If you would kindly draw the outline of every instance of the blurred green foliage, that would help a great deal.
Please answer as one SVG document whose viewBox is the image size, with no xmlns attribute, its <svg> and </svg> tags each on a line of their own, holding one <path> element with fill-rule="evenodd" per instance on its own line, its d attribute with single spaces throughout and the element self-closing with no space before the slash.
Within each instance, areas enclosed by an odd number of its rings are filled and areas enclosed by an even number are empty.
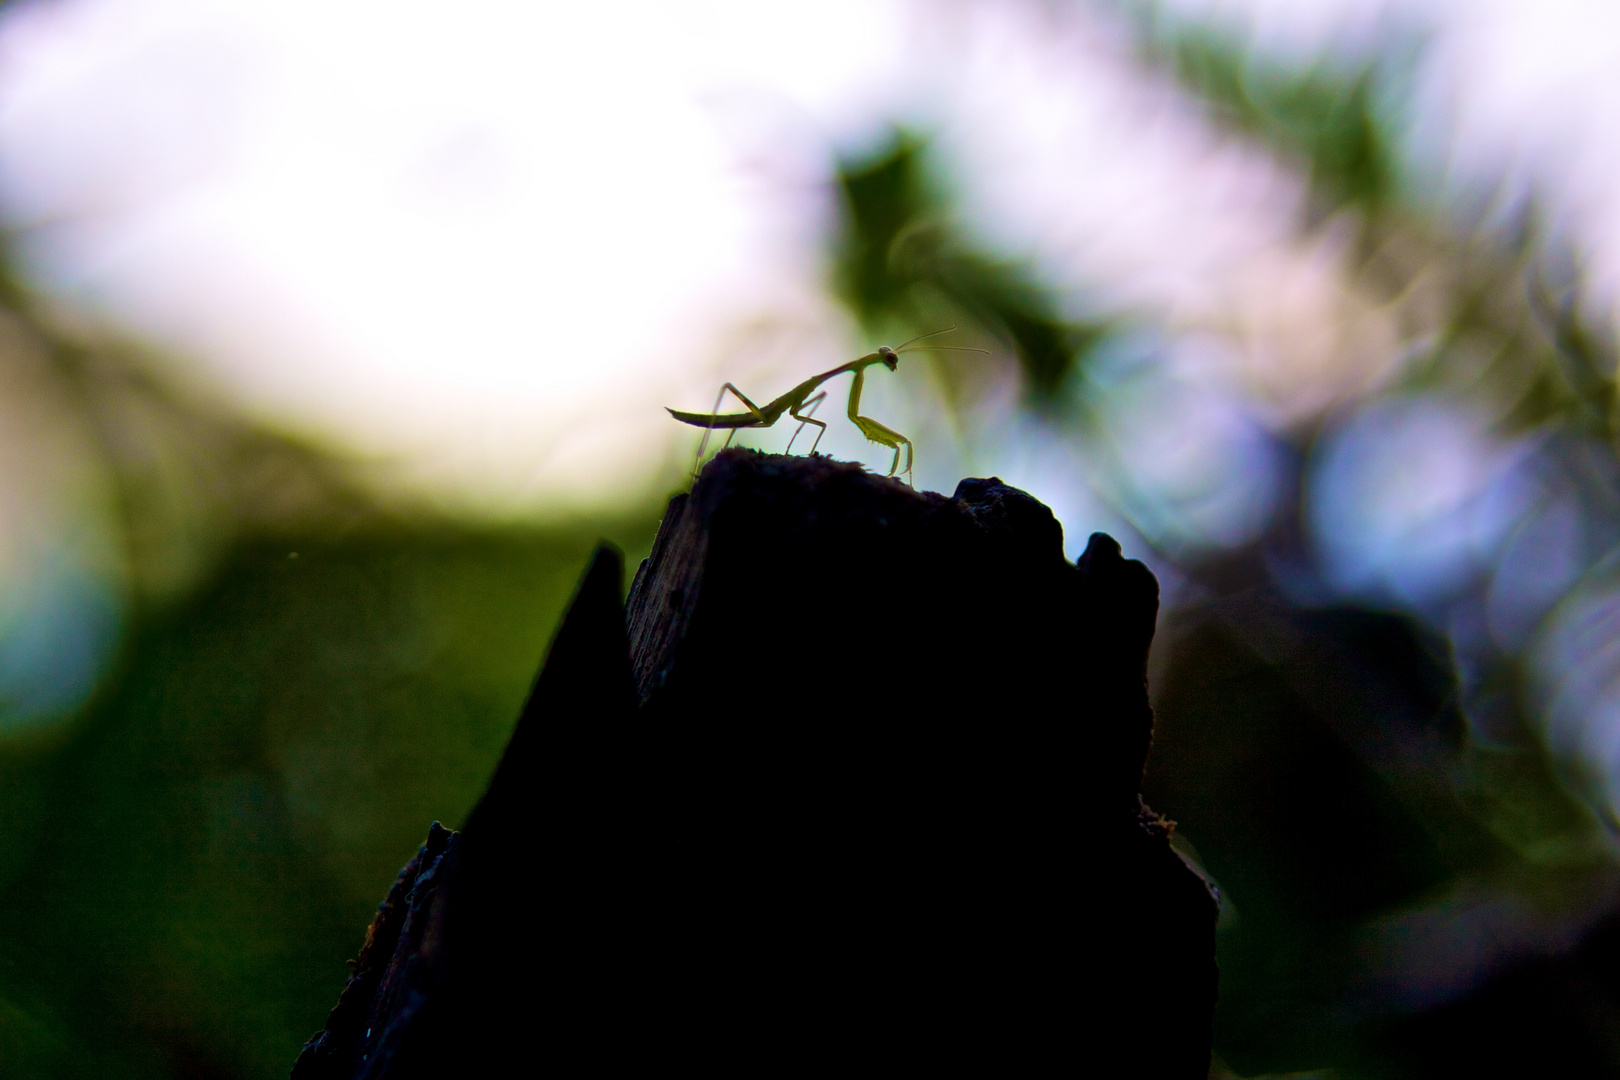
<svg viewBox="0 0 1620 1080">
<path fill-rule="evenodd" d="M 1299 167 L 1309 182 L 1313 208 L 1320 214 L 1351 208 L 1374 218 L 1399 197 L 1405 177 L 1399 150 L 1399 106 L 1404 97 L 1396 80 L 1409 73 L 1416 47 L 1404 41 L 1388 40 L 1376 54 L 1365 58 L 1324 55 L 1300 67 L 1251 48 L 1236 32 L 1215 25 L 1174 19 L 1150 3 L 1136 7 L 1142 51 L 1150 62 L 1168 68 L 1180 83 L 1205 102 L 1227 128 L 1262 141 L 1277 154 Z"/>
<path fill-rule="evenodd" d="M 332 1005 L 373 910 L 434 819 L 457 825 L 482 791 L 597 530 L 483 529 L 398 519 L 336 536 L 283 537 L 234 544 L 216 571 L 181 602 L 137 620 L 117 671 L 73 729 L 42 746 L 0 746 L 6 804 L 0 904 L 9 931 L 0 945 L 0 1059 L 15 1076 L 281 1076 Z M 651 544 L 651 516 L 611 529 L 634 556 Z"/>
<path fill-rule="evenodd" d="M 325 1022 L 376 906 L 435 818 L 456 826 L 474 803 L 500 754 L 554 627 L 598 538 L 608 536 L 635 560 L 650 547 L 658 508 L 628 506 L 612 520 L 525 526 L 477 524 L 381 503 L 347 480 L 349 463 L 168 388 L 141 356 L 64 337 L 33 316 L 29 294 L 13 285 L 0 290 L 46 360 L 43 382 L 76 408 L 109 480 L 122 561 L 123 645 L 89 705 L 70 721 L 0 740 L 0 1074 L 23 1077 L 284 1077 L 303 1042 Z"/>
<path fill-rule="evenodd" d="M 1437 1026 L 1431 1010 L 1473 996 L 1474 1022 L 1484 1024 L 1499 1006 L 1486 976 L 1512 964 L 1477 946 L 1480 934 L 1535 939 L 1537 921 L 1583 923 L 1599 912 L 1612 865 L 1596 816 L 1559 784 L 1539 747 L 1485 747 L 1472 737 L 1459 710 L 1458 688 L 1445 642 L 1406 617 L 1345 607 L 1300 609 L 1265 591 L 1243 591 L 1180 611 L 1159 645 L 1170 657 L 1156 688 L 1155 744 L 1143 790 L 1150 805 L 1180 821 L 1184 840 L 1223 889 L 1216 1050 L 1239 1075 L 1256 1076 L 1334 1066 L 1345 1076 L 1448 1076 L 1456 1071 L 1426 1071 L 1421 1059 L 1443 1059 L 1456 1025 Z M 1602 1025 L 1571 1015 L 1534 1060 L 1574 1070 L 1566 1075 L 1611 1075 L 1620 1065 Z M 1524 1050 L 1523 1040 L 1476 1029 L 1475 1046 L 1493 1042 L 1506 1058 Z"/>
<path fill-rule="evenodd" d="M 838 176 L 844 214 L 830 265 L 833 291 L 873 335 L 896 323 L 924 334 L 953 323 L 971 325 L 1003 341 L 1020 364 L 1029 403 L 1048 408 L 1077 368 L 1114 329 L 1107 321 L 1064 319 L 1055 300 L 1027 268 L 981 251 L 963 231 L 951 212 L 949 195 L 929 164 L 927 139 L 915 133 L 898 129 L 889 145 L 870 157 L 842 162 Z"/>
<path fill-rule="evenodd" d="M 1546 230 L 1535 192 L 1506 181 L 1481 191 L 1439 183 L 1408 142 L 1407 108 L 1423 35 L 1391 25 L 1364 50 L 1291 59 L 1256 48 L 1239 27 L 1178 17 L 1147 3 L 1129 7 L 1142 58 L 1202 101 L 1215 125 L 1303 178 L 1301 240 L 1348 234 L 1347 286 L 1398 327 L 1400 360 L 1358 394 L 1270 432 L 1290 467 L 1268 528 L 1244 545 L 1156 552 L 1182 578 L 1182 600 L 1159 637 L 1154 686 L 1159 717 L 1144 790 L 1153 807 L 1180 821 L 1182 843 L 1222 887 L 1221 994 L 1216 1033 L 1221 1075 L 1267 1076 L 1325 1069 L 1341 1077 L 1443 1077 L 1503 1070 L 1620 1076 L 1620 981 L 1592 975 L 1620 963 L 1615 844 L 1602 790 L 1590 791 L 1549 748 L 1526 654 L 1483 633 L 1496 568 L 1486 565 L 1432 609 L 1360 608 L 1325 581 L 1305 529 L 1314 456 L 1347 416 L 1376 401 L 1442 401 L 1484 418 L 1497 438 L 1533 440 L 1539 499 L 1579 505 L 1584 548 L 1593 567 L 1620 537 L 1614 338 L 1605 320 L 1585 309 L 1570 241 Z M 1058 434 L 1082 442 L 1125 521 L 1141 518 L 1130 475 L 1105 436 L 1107 401 L 1092 394 L 1086 365 L 1104 346 L 1152 320 L 1136 311 L 1098 311 L 1076 323 L 1033 267 L 983 252 L 958 222 L 952 192 L 925 136 L 901 130 L 883 151 L 842 165 L 843 223 L 832 257 L 834 290 L 869 331 L 897 324 L 921 330 L 960 320 L 1006 342 L 1019 362 L 1028 398 Z M 1517 1021 L 1536 1016 L 1545 1039 Z"/>
<path fill-rule="evenodd" d="M 1180 820 L 1185 838 L 1225 890 L 1216 1048 L 1226 1067 L 1248 1077 L 1331 1067 L 1333 1076 L 1620 1075 L 1620 983 L 1592 973 L 1620 964 L 1620 919 L 1613 901 L 1617 856 L 1604 793 L 1586 788 L 1549 749 L 1528 655 L 1486 632 L 1498 567 L 1488 564 L 1430 607 L 1397 614 L 1336 604 L 1301 530 L 1312 494 L 1302 465 L 1262 538 L 1182 566 L 1204 598 L 1176 613 L 1162 643 L 1156 739 L 1145 788 L 1152 805 Z M 1354 236 L 1349 283 L 1396 318 L 1407 354 L 1383 384 L 1279 434 L 1302 464 L 1357 404 L 1396 399 L 1443 401 L 1484 417 L 1499 438 L 1537 447 L 1529 522 L 1552 500 L 1579 508 L 1584 549 L 1595 566 L 1616 540 L 1615 347 L 1605 322 L 1583 308 L 1578 259 L 1542 225 L 1536 193 L 1506 181 L 1484 191 L 1440 184 L 1407 142 L 1404 113 L 1421 37 L 1393 28 L 1368 53 L 1289 61 L 1259 51 L 1237 28 L 1170 17 L 1154 5 L 1134 7 L 1143 57 L 1203 100 L 1217 124 L 1301 172 L 1308 185 L 1300 236 L 1347 224 Z M 1566 598 L 1593 583 L 1576 577 Z"/>
<path fill-rule="evenodd" d="M 1353 224 L 1357 237 L 1354 284 L 1393 305 L 1410 309 L 1407 333 L 1423 345 L 1400 374 L 1404 390 L 1434 390 L 1484 403 L 1512 432 L 1561 423 L 1611 442 L 1615 436 L 1615 342 L 1604 318 L 1582 308 L 1580 268 L 1569 237 L 1548 231 L 1536 191 L 1508 177 L 1478 190 L 1439 182 L 1434 161 L 1416 161 L 1407 137 L 1413 76 L 1423 52 L 1424 34 L 1409 24 L 1390 23 L 1360 52 L 1324 54 L 1292 62 L 1255 48 L 1239 27 L 1170 16 L 1157 2 L 1130 5 L 1143 59 L 1169 73 L 1208 107 L 1212 119 L 1238 137 L 1255 143 L 1305 175 L 1309 193 L 1300 232 L 1307 236 L 1330 219 Z"/>
<path fill-rule="evenodd" d="M 434 818 L 456 825 L 480 793 L 592 543 L 605 533 L 638 559 L 650 543 L 659 507 L 629 508 L 615 521 L 502 529 L 378 506 L 344 482 L 344 462 L 170 394 L 141 363 L 63 337 L 33 319 L 29 294 L 0 272 L 0 303 L 46 341 L 56 377 L 82 411 L 113 481 L 126 575 L 125 645 L 91 705 L 68 726 L 0 747 L 0 1072 L 7 1076 L 280 1077 L 334 1001 L 373 909 Z M 1266 532 L 1236 549 L 1195 551 L 1174 564 L 1184 603 L 1162 630 L 1153 673 L 1159 724 L 1146 783 L 1150 803 L 1180 821 L 1180 842 L 1223 889 L 1218 1049 L 1224 1068 L 1252 1076 L 1331 1068 L 1337 1076 L 1620 1075 L 1620 944 L 1612 822 L 1546 745 L 1524 655 L 1477 632 L 1491 576 L 1471 577 L 1439 613 L 1358 609 L 1316 579 L 1303 528 L 1311 457 L 1340 416 L 1330 410 L 1273 433 L 1294 467 Z M 1395 314 L 1410 353 L 1370 398 L 1425 394 L 1477 408 L 1503 438 L 1534 435 L 1556 492 L 1579 506 L 1594 568 L 1620 539 L 1613 336 L 1581 303 L 1579 265 L 1544 227 L 1534 194 L 1507 188 L 1439 197 L 1404 142 L 1402 102 L 1417 47 L 1397 33 L 1375 54 L 1291 62 L 1264 54 L 1236 32 L 1136 6 L 1141 56 L 1204 101 L 1218 124 L 1302 175 L 1308 191 L 1299 235 L 1348 222 L 1355 238 L 1350 284 Z M 1141 318 L 1132 311 L 1092 311 L 1043 284 L 1035 268 L 988 252 L 960 222 L 947 175 L 924 135 L 902 130 L 873 155 L 840 163 L 841 223 L 828 254 L 830 288 L 871 334 L 925 333 L 956 322 L 1002 341 L 1018 362 L 1028 400 L 1062 437 L 1090 440 L 1102 402 L 1087 395 L 1087 364 Z"/>
</svg>

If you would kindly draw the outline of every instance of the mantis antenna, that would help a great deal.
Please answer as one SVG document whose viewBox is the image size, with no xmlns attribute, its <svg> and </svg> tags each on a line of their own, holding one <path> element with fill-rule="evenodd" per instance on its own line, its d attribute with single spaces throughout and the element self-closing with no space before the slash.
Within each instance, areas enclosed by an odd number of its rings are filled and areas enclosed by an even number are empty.
<svg viewBox="0 0 1620 1080">
<path fill-rule="evenodd" d="M 992 355 L 989 350 L 973 347 L 927 345 L 915 346 L 915 342 L 946 333 L 957 329 L 957 325 L 953 324 L 941 330 L 919 335 L 889 350 L 896 355 L 908 351 L 955 351 L 974 352 L 986 355 Z M 884 347 L 880 347 L 879 352 L 882 352 Z"/>
<path fill-rule="evenodd" d="M 956 323 L 943 329 L 915 336 L 898 346 L 894 347 L 892 351 L 898 353 L 907 348 L 916 342 L 950 332 L 958 328 Z"/>
</svg>

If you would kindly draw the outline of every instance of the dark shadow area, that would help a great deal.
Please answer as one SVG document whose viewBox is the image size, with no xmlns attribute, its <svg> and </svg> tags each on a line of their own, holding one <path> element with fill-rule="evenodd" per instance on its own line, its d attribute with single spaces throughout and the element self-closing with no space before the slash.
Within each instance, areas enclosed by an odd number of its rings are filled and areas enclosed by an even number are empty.
<svg viewBox="0 0 1620 1080">
<path fill-rule="evenodd" d="M 1169 830 L 1136 794 L 1151 726 L 1145 671 L 1159 592 L 1151 573 L 1098 533 L 1077 566 L 1063 560 L 1060 528 L 1044 505 L 996 480 L 964 480 L 953 498 L 918 492 L 849 464 L 727 450 L 710 463 L 691 495 L 677 495 L 622 610 L 617 552 L 602 548 L 582 583 L 489 789 L 460 834 L 435 831 L 383 910 L 345 996 L 294 1072 L 302 1080 L 490 1074 L 506 1066 L 645 1070 L 692 1064 L 725 1074 L 845 1068 L 856 1062 L 906 1069 L 1033 1072 L 1101 1060 L 1128 1062 L 1144 1076 L 1203 1078 L 1215 992 L 1213 897 L 1168 845 Z M 803 596 L 776 634 L 739 632 L 771 596 Z"/>
</svg>

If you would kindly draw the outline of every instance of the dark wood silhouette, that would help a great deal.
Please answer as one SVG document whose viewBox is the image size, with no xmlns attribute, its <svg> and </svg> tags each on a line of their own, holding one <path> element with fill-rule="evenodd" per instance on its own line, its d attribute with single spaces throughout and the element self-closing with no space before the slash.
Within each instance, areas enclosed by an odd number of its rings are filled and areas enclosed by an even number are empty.
<svg viewBox="0 0 1620 1080">
<path fill-rule="evenodd" d="M 293 1070 L 299 1080 L 693 1067 L 726 1074 L 903 1068 L 1013 1075 L 1100 1066 L 1142 1077 L 1204 1077 L 1215 991 L 1213 899 L 1137 796 L 1152 729 L 1144 672 L 1159 599 L 1153 574 L 1097 533 L 1076 566 L 1063 559 L 1060 527 L 1044 505 L 997 480 L 964 480 L 953 497 L 918 492 L 848 464 L 730 450 L 713 460 L 690 495 L 677 496 L 622 608 L 619 556 L 603 547 L 588 569 L 486 794 L 458 834 L 436 826 L 381 908 L 338 1006 Z"/>
</svg>

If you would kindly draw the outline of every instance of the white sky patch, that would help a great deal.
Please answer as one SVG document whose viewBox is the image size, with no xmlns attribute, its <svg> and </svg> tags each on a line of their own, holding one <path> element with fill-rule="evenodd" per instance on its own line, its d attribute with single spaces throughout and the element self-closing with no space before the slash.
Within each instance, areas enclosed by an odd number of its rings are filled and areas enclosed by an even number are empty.
<svg viewBox="0 0 1620 1080">
<path fill-rule="evenodd" d="M 1123 49 L 1116 26 L 1031 8 L 982 6 L 958 35 L 957 70 L 940 85 L 940 153 L 955 178 L 969 226 L 993 250 L 1015 259 L 1032 259 L 1071 316 L 1129 312 L 1181 331 L 1218 333 L 1234 341 L 1221 374 L 1269 423 L 1288 424 L 1361 390 L 1391 367 L 1398 354 L 1391 319 L 1346 287 L 1342 229 L 1303 239 L 1297 235 L 1305 185 L 1258 149 L 1212 130 L 1204 111 L 1164 79 L 1147 77 Z"/>
<path fill-rule="evenodd" d="M 809 230 L 782 227 L 776 219 L 825 215 L 825 170 L 794 187 L 758 182 L 727 138 L 725 117 L 750 90 L 779 97 L 805 137 L 838 123 L 852 80 L 870 93 L 896 35 L 892 9 L 846 3 L 741 18 L 738 6 L 469 4 L 454 12 L 423 4 L 206 4 L 172 0 L 85 0 L 20 9 L 5 23 L 0 129 L 7 206 L 18 225 L 37 227 L 33 262 L 46 287 L 182 352 L 271 421 L 403 466 L 436 488 L 527 500 L 616 498 L 661 466 L 672 435 L 659 407 L 684 387 L 685 373 L 737 325 L 764 317 L 828 323 Z"/>
<path fill-rule="evenodd" d="M 1450 183 L 1463 191 L 1500 176 L 1519 186 L 1534 186 L 1556 226 L 1576 240 L 1587 267 L 1589 293 L 1610 310 L 1620 297 L 1620 71 L 1620 7 L 1602 0 L 1452 0 L 1440 8 L 1443 20 L 1429 59 L 1424 104 L 1435 115 L 1424 135 L 1449 129 L 1450 140 L 1434 140 L 1450 147 Z"/>
<path fill-rule="evenodd" d="M 611 503 L 675 474 L 696 435 L 666 420 L 661 405 L 703 409 L 726 378 L 768 395 L 865 349 L 824 294 L 822 273 L 834 153 L 877 144 L 895 119 L 935 135 L 973 228 L 994 251 L 1033 260 L 1067 306 L 1139 309 L 1177 329 L 1228 335 L 1224 377 L 1267 423 L 1287 423 L 1359 392 L 1397 358 L 1389 318 L 1343 288 L 1341 235 L 1294 236 L 1301 183 L 1257 152 L 1222 140 L 1181 94 L 1135 67 L 1114 24 L 1075 9 L 1011 3 L 524 3 L 483 0 L 448 9 L 423 3 L 206 0 L 61 0 L 10 7 L 0 22 L 0 194 L 11 223 L 25 230 L 31 270 L 47 291 L 176 351 L 181 363 L 271 422 L 376 460 L 381 475 L 465 507 L 512 511 Z M 1366 40 L 1386 13 L 1438 26 L 1436 62 L 1456 84 L 1459 164 L 1478 146 L 1556 138 L 1587 148 L 1569 189 L 1596 215 L 1620 174 L 1620 111 L 1604 106 L 1620 85 L 1590 4 L 1525 5 L 1184 0 L 1182 8 L 1251 19 L 1260 42 L 1305 54 L 1327 42 Z M 998 467 L 989 448 L 941 449 L 941 458 Z M 830 437 L 826 447 L 886 466 L 885 454 Z"/>
<path fill-rule="evenodd" d="M 821 289 L 834 153 L 877 144 L 897 119 L 935 132 L 964 189 L 974 226 L 1010 257 L 1035 257 L 1060 291 L 1108 283 L 1107 300 L 1201 322 L 1292 285 L 1291 318 L 1259 328 L 1261 368 L 1299 347 L 1292 326 L 1328 326 L 1337 286 L 1330 259 L 1314 274 L 1286 246 L 1296 191 L 1269 164 L 1219 148 L 1194 111 L 1120 58 L 1118 40 L 1083 16 L 1049 20 L 1022 5 L 774 4 L 465 5 L 452 20 L 430 5 L 204 3 L 199 0 L 67 0 L 12 9 L 0 33 L 0 179 L 11 220 L 28 231 L 32 268 L 47 290 L 171 348 L 263 418 L 378 461 L 382 474 L 463 504 L 516 507 L 614 501 L 669 471 L 692 436 L 663 419 L 661 405 L 701 409 L 727 377 L 768 394 L 875 343 L 855 341 Z M 841 451 L 885 466 L 858 443 Z"/>
</svg>

